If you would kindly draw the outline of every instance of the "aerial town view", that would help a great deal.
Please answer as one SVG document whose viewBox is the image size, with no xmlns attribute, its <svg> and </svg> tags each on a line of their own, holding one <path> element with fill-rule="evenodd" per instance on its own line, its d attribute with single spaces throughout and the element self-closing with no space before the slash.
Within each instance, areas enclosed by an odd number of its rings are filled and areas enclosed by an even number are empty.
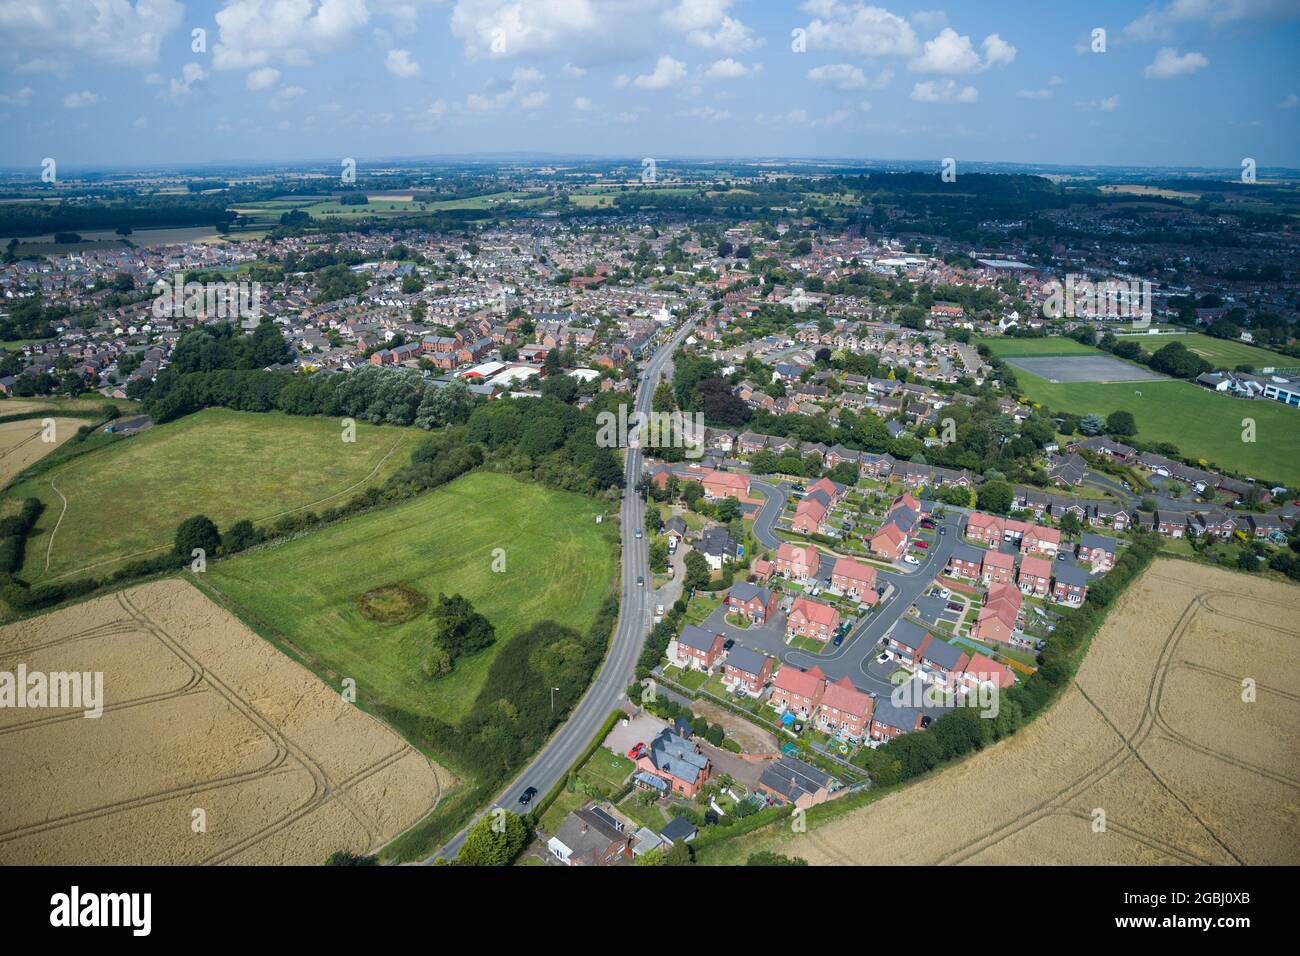
<svg viewBox="0 0 1300 956">
<path fill-rule="evenodd" d="M 0 0 L 0 865 L 71 873 L 39 920 L 81 928 L 132 920 L 85 890 L 92 876 L 167 868 L 161 882 L 228 866 L 313 868 L 313 893 L 337 866 L 384 866 L 417 894 L 471 868 L 875 866 L 886 885 L 914 868 L 966 863 L 948 889 L 959 921 L 988 906 L 1012 922 L 1036 875 L 1013 876 L 1014 896 L 990 896 L 979 867 L 1092 868 L 1235 867 L 1168 885 L 1217 899 L 1174 916 L 1160 900 L 1134 911 L 1193 930 L 1251 925 L 1239 869 L 1300 865 L 1300 20 L 1290 0 L 874 5 L 868 0 Z M 1097 917 L 1127 919 L 1118 894 Z"/>
</svg>

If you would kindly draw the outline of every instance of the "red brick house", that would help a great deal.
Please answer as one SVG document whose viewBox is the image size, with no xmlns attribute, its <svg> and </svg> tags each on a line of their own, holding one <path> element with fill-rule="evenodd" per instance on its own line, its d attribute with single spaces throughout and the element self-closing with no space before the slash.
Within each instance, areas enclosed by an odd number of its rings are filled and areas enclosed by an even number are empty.
<svg viewBox="0 0 1300 956">
<path fill-rule="evenodd" d="M 674 662 L 683 667 L 708 672 L 721 660 L 724 640 L 723 635 L 711 632 L 694 625 L 686 624 L 676 642 L 676 654 Z"/>
<path fill-rule="evenodd" d="M 871 537 L 868 543 L 870 552 L 888 560 L 899 560 L 906 551 L 908 538 L 894 523 L 886 523 Z"/>
<path fill-rule="evenodd" d="M 837 559 L 833 567 L 831 578 L 831 585 L 842 593 L 857 599 L 862 603 L 875 604 L 879 597 L 875 589 L 877 577 L 876 568 L 863 564 L 851 558 L 842 557 Z"/>
<path fill-rule="evenodd" d="M 1035 552 L 1054 558 L 1059 550 L 1060 542 L 1060 530 L 1056 528 L 1040 527 L 1035 526 L 1026 531 L 1021 538 L 1020 545 L 1021 554 Z"/>
<path fill-rule="evenodd" d="M 770 703 L 780 714 L 788 710 L 805 719 L 809 719 L 820 704 L 826 685 L 825 676 L 819 667 L 815 666 L 804 672 L 791 665 L 783 665 L 773 680 Z"/>
<path fill-rule="evenodd" d="M 999 689 L 1007 689 L 1015 683 L 1014 673 L 1005 665 L 996 662 L 983 654 L 973 652 L 960 681 L 967 691 L 973 690 L 981 684 L 990 684 Z"/>
<path fill-rule="evenodd" d="M 817 500 L 806 498 L 799 502 L 791 522 L 791 529 L 796 533 L 809 535 L 818 533 L 822 524 L 828 512 L 827 508 Z"/>
<path fill-rule="evenodd" d="M 923 714 L 919 709 L 910 707 L 898 707 L 888 700 L 882 699 L 876 702 L 870 725 L 870 735 L 874 740 L 887 741 L 901 734 L 915 732 L 921 728 Z"/>
<path fill-rule="evenodd" d="M 1049 592 L 1051 584 L 1052 568 L 1052 562 L 1045 558 L 1027 556 L 1022 559 L 1018 576 L 1018 581 L 1021 591 L 1025 594 L 1044 598 Z"/>
<path fill-rule="evenodd" d="M 987 546 L 994 546 L 1002 541 L 1004 533 L 1004 524 L 1002 518 L 977 511 L 971 513 L 968 519 L 966 530 L 966 537 L 971 540 Z"/>
<path fill-rule="evenodd" d="M 958 543 L 950 557 L 948 568 L 950 573 L 956 576 L 974 580 L 980 577 L 985 551 L 969 545 Z"/>
<path fill-rule="evenodd" d="M 1015 560 L 1012 555 L 996 551 L 989 551 L 984 555 L 981 570 L 981 577 L 985 585 L 989 586 L 1010 583 L 1014 580 Z"/>
<path fill-rule="evenodd" d="M 1022 594 L 1016 585 L 1008 583 L 996 585 L 990 588 L 984 605 L 981 609 L 976 622 L 971 629 L 971 636 L 978 640 L 1005 644 L 1009 643 L 1018 620 L 1023 601 Z"/>
<path fill-rule="evenodd" d="M 846 674 L 839 681 L 826 685 L 817 714 L 817 726 L 827 732 L 847 740 L 859 740 L 867 733 L 874 702 L 869 695 L 859 691 Z"/>
<path fill-rule="evenodd" d="M 1115 564 L 1117 544 L 1114 539 L 1099 535 L 1088 533 L 1083 533 L 1076 553 L 1079 560 L 1089 564 L 1093 573 L 1105 572 L 1111 569 Z"/>
<path fill-rule="evenodd" d="M 810 495 L 816 492 L 825 492 L 832 507 L 840 502 L 847 490 L 844 486 L 837 483 L 828 478 L 823 477 L 807 487 L 806 494 Z M 834 462 L 830 462 L 828 458 L 828 464 L 833 466 Z"/>
<path fill-rule="evenodd" d="M 1090 573 L 1084 568 L 1072 563 L 1056 562 L 1054 569 L 1055 580 L 1052 593 L 1054 600 L 1074 606 L 1081 605 L 1086 597 Z"/>
<path fill-rule="evenodd" d="M 748 477 L 732 472 L 713 471 L 701 480 L 706 499 L 719 499 L 729 497 L 740 499 L 746 498 L 750 491 L 750 485 Z"/>
<path fill-rule="evenodd" d="M 833 638 L 840 623 L 840 616 L 838 610 L 831 606 L 812 599 L 800 596 L 795 600 L 787 616 L 786 632 L 787 640 L 797 636 L 814 638 L 825 643 Z"/>
<path fill-rule="evenodd" d="M 762 624 L 767 622 L 777 609 L 777 596 L 771 589 L 740 581 L 734 583 L 728 595 L 727 602 L 729 610 L 743 617 L 752 623 Z"/>
<path fill-rule="evenodd" d="M 723 685 L 731 689 L 739 689 L 753 697 L 758 697 L 771 679 L 774 663 L 773 658 L 738 645 L 729 654 L 724 665 L 723 674 Z"/>
<path fill-rule="evenodd" d="M 783 542 L 778 547 L 776 558 L 776 570 L 790 580 L 803 583 L 817 572 L 820 559 L 816 548 L 811 545 L 801 546 L 788 542 Z"/>
</svg>

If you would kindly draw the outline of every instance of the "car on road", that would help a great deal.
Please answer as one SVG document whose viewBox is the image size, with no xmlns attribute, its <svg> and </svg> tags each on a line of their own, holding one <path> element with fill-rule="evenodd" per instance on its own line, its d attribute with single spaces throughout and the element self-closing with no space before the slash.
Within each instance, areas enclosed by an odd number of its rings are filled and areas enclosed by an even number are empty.
<svg viewBox="0 0 1300 956">
<path fill-rule="evenodd" d="M 910 554 L 908 554 L 903 557 L 903 561 L 908 564 L 913 565 L 919 565 L 921 560 Z"/>
<path fill-rule="evenodd" d="M 639 527 L 635 530 L 635 537 L 640 540 L 643 536 L 643 529 Z"/>
<path fill-rule="evenodd" d="M 628 758 L 634 760 L 638 759 L 641 755 L 645 745 L 644 742 L 637 742 L 628 750 L 627 755 Z"/>
<path fill-rule="evenodd" d="M 637 576 L 636 583 L 638 587 L 644 586 L 644 578 L 641 576 Z"/>
<path fill-rule="evenodd" d="M 522 793 L 519 798 L 519 805 L 526 806 L 530 804 L 538 792 L 537 788 L 529 785 Z"/>
<path fill-rule="evenodd" d="M 946 531 L 947 531 L 946 527 L 940 527 L 937 532 L 941 535 L 946 535 Z"/>
<path fill-rule="evenodd" d="M 838 647 L 842 645 L 845 638 L 845 634 L 841 633 L 835 636 L 832 642 L 833 646 Z"/>
</svg>

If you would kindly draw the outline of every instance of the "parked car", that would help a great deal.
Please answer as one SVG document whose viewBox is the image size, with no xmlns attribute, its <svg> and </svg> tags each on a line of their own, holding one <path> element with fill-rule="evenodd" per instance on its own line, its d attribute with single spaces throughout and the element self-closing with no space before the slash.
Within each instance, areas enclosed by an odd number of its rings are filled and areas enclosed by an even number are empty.
<svg viewBox="0 0 1300 956">
<path fill-rule="evenodd" d="M 524 790 L 519 798 L 519 805 L 524 806 L 529 805 L 538 792 L 537 787 L 530 786 Z"/>
<path fill-rule="evenodd" d="M 903 557 L 903 561 L 908 564 L 913 565 L 919 565 L 921 560 L 910 554 L 908 554 Z"/>
<path fill-rule="evenodd" d="M 837 647 L 841 646 L 844 640 L 845 636 L 843 633 L 838 633 L 834 638 L 832 642 L 833 646 Z"/>
<path fill-rule="evenodd" d="M 637 742 L 631 747 L 627 753 L 627 758 L 634 760 L 639 759 L 643 751 L 645 745 L 644 742 Z"/>
<path fill-rule="evenodd" d="M 913 541 L 913 545 L 918 548 L 923 550 L 928 549 L 928 543 L 922 540 L 917 540 Z"/>
<path fill-rule="evenodd" d="M 940 597 L 947 601 L 951 596 L 951 590 L 947 588 L 940 588 L 939 593 Z"/>
<path fill-rule="evenodd" d="M 725 651 L 729 651 L 733 648 L 736 643 L 734 639 L 728 639 L 724 641 L 723 648 Z"/>
<path fill-rule="evenodd" d="M 887 653 L 881 653 L 877 659 L 877 663 L 888 663 L 889 658 Z"/>
</svg>

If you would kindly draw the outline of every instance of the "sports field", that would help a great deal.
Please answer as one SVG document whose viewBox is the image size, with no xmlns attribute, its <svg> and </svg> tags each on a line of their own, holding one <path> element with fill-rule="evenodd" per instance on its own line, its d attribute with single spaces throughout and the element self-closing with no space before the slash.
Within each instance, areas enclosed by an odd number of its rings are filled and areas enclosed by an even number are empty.
<svg viewBox="0 0 1300 956">
<path fill-rule="evenodd" d="M 1118 382 L 1159 380 L 1165 377 L 1147 368 L 1099 352 L 1091 355 L 1045 356 L 1028 356 L 1008 357 L 1006 361 L 1018 370 L 1032 373 L 1053 382 Z"/>
<path fill-rule="evenodd" d="M 813 864 L 896 865 L 1295 865 L 1300 862 L 1300 822 L 1294 810 L 1300 782 L 1300 671 L 1294 649 L 1300 638 L 1300 590 L 1294 585 L 1176 560 L 1155 561 L 1117 603 L 1095 637 L 1075 680 L 1048 712 L 1008 739 L 860 809 L 819 821 L 810 812 L 805 834 L 793 834 L 789 822 L 710 848 L 701 858 L 707 863 L 737 863 L 761 848 L 801 857 Z"/>
<path fill-rule="evenodd" d="M 1300 412 L 1272 402 L 1237 400 L 1182 381 L 1170 379 L 1129 383 L 1072 382 L 1055 384 L 1022 369 L 1017 376 L 1022 391 L 1033 402 L 1078 415 L 1126 410 L 1135 416 L 1139 439 L 1174 443 L 1185 457 L 1205 460 L 1208 465 L 1240 471 L 1262 479 L 1300 486 Z M 1255 442 L 1243 442 L 1243 418 L 1255 421 Z"/>
<path fill-rule="evenodd" d="M 211 565 L 203 581 L 271 639 L 279 640 L 323 671 L 356 679 L 358 695 L 454 723 L 468 712 L 500 647 L 537 622 L 549 619 L 585 632 L 592 623 L 617 571 L 613 524 L 596 524 L 593 517 L 608 510 L 606 503 L 525 483 L 494 473 L 476 472 L 403 505 L 349 519 L 287 543 Z M 389 585 L 403 585 L 434 601 L 440 593 L 465 595 L 495 626 L 497 642 L 484 652 L 458 661 L 450 675 L 431 681 L 421 676 L 419 665 L 430 644 L 433 629 L 427 613 L 401 623 L 379 623 L 361 614 L 357 601 L 360 596 Z"/>
<path fill-rule="evenodd" d="M 977 344 L 985 344 L 996 357 L 1005 358 L 1084 355 L 1097 355 L 1104 354 L 1099 350 L 1066 337 L 1058 336 L 1039 338 L 999 337 L 976 339 Z"/>
<path fill-rule="evenodd" d="M 1122 340 L 1138 342 L 1146 352 L 1154 352 L 1172 342 L 1178 342 L 1219 369 L 1233 370 L 1239 365 L 1248 365 L 1256 369 L 1271 367 L 1276 368 L 1300 366 L 1300 359 L 1292 359 L 1239 341 L 1220 339 L 1198 333 L 1151 336 L 1141 335 L 1120 336 Z"/>
<path fill-rule="evenodd" d="M 421 431 L 358 424 L 355 443 L 344 442 L 338 420 L 210 409 L 149 429 L 73 459 L 10 489 L 8 498 L 39 497 L 47 507 L 27 547 L 23 576 L 32 582 L 92 569 L 102 573 L 127 557 L 143 557 L 170 546 L 178 523 L 187 517 L 204 513 L 224 529 L 237 520 L 269 521 L 291 510 L 321 510 L 342 503 L 353 493 L 370 484 L 380 483 L 406 463 Z"/>
</svg>

